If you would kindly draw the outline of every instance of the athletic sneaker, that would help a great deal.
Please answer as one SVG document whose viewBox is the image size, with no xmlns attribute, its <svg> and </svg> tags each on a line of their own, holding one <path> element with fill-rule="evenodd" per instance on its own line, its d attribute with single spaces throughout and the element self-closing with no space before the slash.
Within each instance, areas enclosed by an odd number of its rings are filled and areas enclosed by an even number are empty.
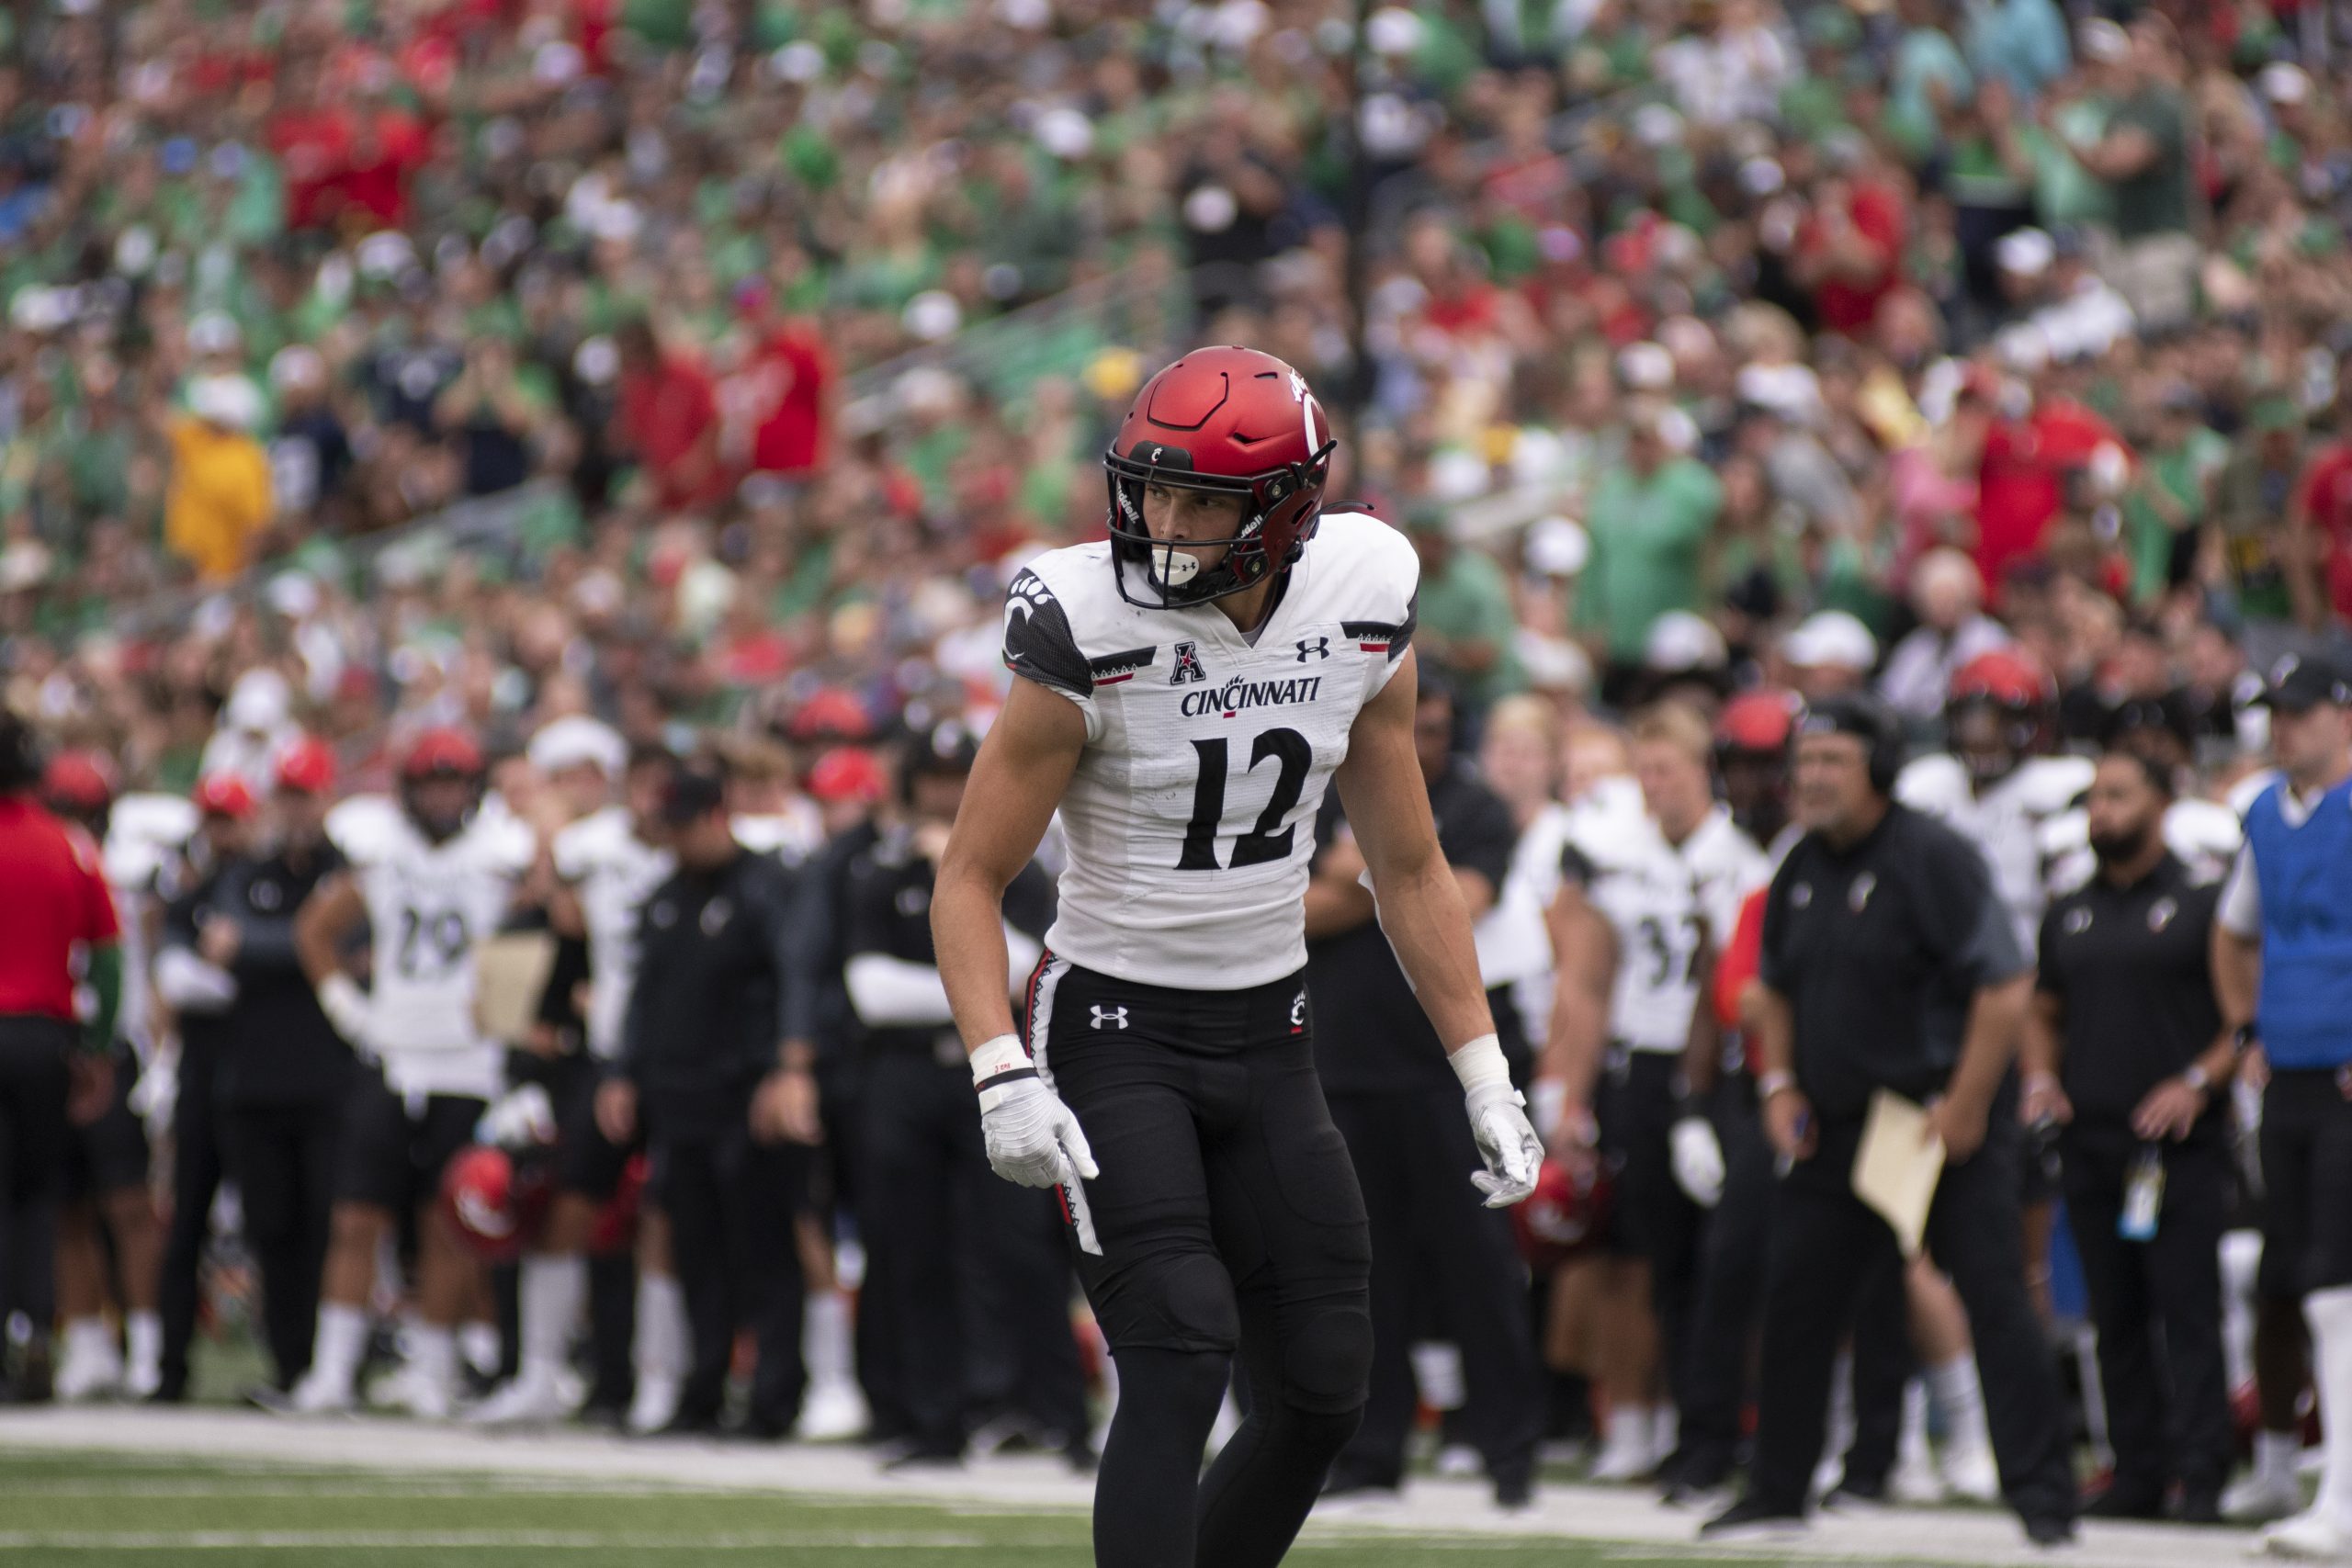
<svg viewBox="0 0 2352 1568">
<path fill-rule="evenodd" d="M 1993 1503 L 2000 1498 L 2000 1484 L 1996 1461 L 1988 1445 L 1947 1450 L 1943 1457 L 1941 1469 L 1945 1488 L 1951 1497 L 1979 1503 Z"/>
<path fill-rule="evenodd" d="M 63 1403 L 82 1403 L 113 1395 L 121 1393 L 125 1369 L 121 1358 L 109 1342 L 77 1344 L 69 1331 L 66 1351 L 56 1371 L 53 1387 L 56 1399 Z"/>
<path fill-rule="evenodd" d="M 455 1393 L 447 1382 L 424 1375 L 412 1366 L 404 1368 L 379 1382 L 371 1392 L 370 1403 L 378 1407 L 405 1413 L 424 1420 L 448 1420 L 455 1411 Z"/>
<path fill-rule="evenodd" d="M 2324 1514 L 2314 1508 L 2268 1527 L 2259 1537 L 2260 1550 L 2267 1555 L 2293 1560 L 2331 1561 L 2352 1557 L 2352 1534 L 2334 1513 Z"/>
<path fill-rule="evenodd" d="M 659 1433 L 668 1427 L 674 1418 L 683 1391 L 681 1378 L 640 1371 L 626 1423 L 627 1428 L 631 1434 L 642 1436 Z"/>
<path fill-rule="evenodd" d="M 568 1420 L 576 1405 L 560 1375 L 550 1370 L 526 1370 L 465 1414 L 467 1424 L 484 1427 L 555 1425 Z"/>
<path fill-rule="evenodd" d="M 315 1368 L 301 1379 L 285 1397 L 282 1404 L 275 1408 L 285 1414 L 302 1416 L 350 1413 L 357 1408 L 356 1396 L 349 1380 L 328 1377 Z"/>
<path fill-rule="evenodd" d="M 870 1424 L 870 1413 L 862 1393 L 854 1383 L 828 1382 L 811 1386 L 804 1399 L 793 1433 L 799 1440 L 812 1442 L 842 1441 L 862 1437 Z"/>
<path fill-rule="evenodd" d="M 1703 1540 L 1785 1540 L 1807 1534 L 1810 1526 L 1803 1515 L 1779 1509 L 1754 1498 L 1745 1498 L 1702 1525 L 1700 1534 Z"/>
<path fill-rule="evenodd" d="M 2267 1523 L 2294 1517 L 2304 1506 L 2301 1484 L 2293 1474 L 2267 1473 L 2259 1469 L 2248 1472 L 2224 1490 L 2220 1500 L 2222 1514 L 2232 1522 L 2249 1524 Z"/>
</svg>

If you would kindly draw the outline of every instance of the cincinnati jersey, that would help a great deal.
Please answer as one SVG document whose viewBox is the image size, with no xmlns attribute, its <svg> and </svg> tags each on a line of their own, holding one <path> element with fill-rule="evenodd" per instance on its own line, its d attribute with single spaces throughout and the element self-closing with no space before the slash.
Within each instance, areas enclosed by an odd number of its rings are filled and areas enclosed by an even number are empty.
<svg viewBox="0 0 2352 1568">
<path fill-rule="evenodd" d="M 1770 868 L 1763 854 L 1718 805 L 1679 846 L 1669 844 L 1650 819 L 1631 825 L 1621 813 L 1594 816 L 1577 825 L 1562 852 L 1562 875 L 1580 884 L 1589 901 L 1611 923 L 1618 953 L 1610 1006 L 1610 1036 L 1636 1051 L 1679 1053 L 1689 1042 L 1692 1018 L 1708 975 L 1702 955 L 1728 942 L 1746 894 L 1765 882 Z"/>
<path fill-rule="evenodd" d="M 594 1056 L 610 1060 L 620 1049 L 628 998 L 639 967 L 638 919 L 644 902 L 676 867 L 671 852 L 647 843 L 637 833 L 628 809 L 614 805 L 562 829 L 552 841 L 551 853 L 557 875 L 576 888 L 584 922 L 591 974 L 590 999 L 585 1020 L 587 1047 Z"/>
<path fill-rule="evenodd" d="M 480 1033 L 474 1020 L 475 947 L 497 929 L 508 910 L 515 884 L 528 868 L 537 846 L 529 829 L 511 817 L 478 816 L 457 836 L 437 844 L 428 841 L 402 814 L 378 815 L 341 840 L 363 896 L 371 928 L 371 985 L 368 1049 L 383 1062 L 387 1079 L 396 1089 L 490 1095 L 500 1086 L 503 1050 Z"/>
<path fill-rule="evenodd" d="M 1003 654 L 1009 668 L 1076 703 L 1085 716 L 1087 742 L 1059 810 L 1068 855 L 1048 948 L 1079 965 L 1137 983 L 1218 990 L 1249 988 L 1296 972 L 1306 964 L 1303 911 L 1317 809 L 1360 710 L 1396 670 L 1413 630 L 1419 562 L 1402 535 L 1364 513 L 1327 513 L 1295 565 L 1280 600 L 1252 640 L 1212 604 L 1169 610 L 1136 606 L 1121 597 L 1107 541 L 1044 554 L 1010 585 Z"/>
<path fill-rule="evenodd" d="M 2049 869 L 2043 858 L 2043 833 L 2051 820 L 2073 807 L 2088 788 L 2096 768 L 2089 759 L 2072 757 L 2031 757 L 1980 794 L 1973 790 L 1965 765 L 1949 754 L 1919 758 L 1905 768 L 1895 788 L 1895 799 L 1944 823 L 1975 846 L 1987 861 L 1996 893 L 2010 918 L 2021 953 L 2032 956 L 2047 894 Z"/>
</svg>

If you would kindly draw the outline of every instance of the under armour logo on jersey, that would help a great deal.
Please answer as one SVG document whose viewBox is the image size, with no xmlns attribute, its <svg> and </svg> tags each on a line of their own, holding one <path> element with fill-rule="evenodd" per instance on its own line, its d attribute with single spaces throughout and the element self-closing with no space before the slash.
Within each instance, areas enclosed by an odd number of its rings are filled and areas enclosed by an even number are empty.
<svg viewBox="0 0 2352 1568">
<path fill-rule="evenodd" d="M 1173 647 L 1174 666 L 1169 682 L 1172 686 L 1181 684 L 1204 682 L 1207 678 L 1198 655 L 1196 643 L 1190 641 L 1179 641 Z"/>
<path fill-rule="evenodd" d="M 1863 911 L 1876 886 L 1876 880 L 1873 873 L 1866 871 L 1860 874 L 1850 886 L 1849 895 L 1849 908 L 1858 915 Z"/>
<path fill-rule="evenodd" d="M 2152 932 L 2161 933 L 2177 913 L 2178 908 L 2177 901 L 2167 895 L 2159 898 L 2151 907 L 2147 917 L 2149 928 Z"/>
<path fill-rule="evenodd" d="M 1296 643 L 1298 662 L 1304 663 L 1311 657 L 1323 660 L 1329 657 L 1329 640 L 1328 635 L 1311 639 L 1299 639 Z"/>
<path fill-rule="evenodd" d="M 2091 910 L 2078 907 L 2068 911 L 2062 923 L 2063 933 L 2069 935 L 2078 935 L 2089 929 L 2093 919 Z"/>
<path fill-rule="evenodd" d="M 1128 1027 L 1127 1010 L 1124 1007 L 1106 1008 L 1097 1005 L 1090 1006 L 1092 1028 L 1097 1031 L 1111 1029 L 1124 1030 Z"/>
</svg>

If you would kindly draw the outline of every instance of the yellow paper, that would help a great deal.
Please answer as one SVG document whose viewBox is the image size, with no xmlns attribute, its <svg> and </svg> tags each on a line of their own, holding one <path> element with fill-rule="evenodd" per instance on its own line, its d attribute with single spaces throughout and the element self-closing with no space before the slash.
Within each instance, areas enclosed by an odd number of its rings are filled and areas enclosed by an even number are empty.
<svg viewBox="0 0 2352 1568">
<path fill-rule="evenodd" d="M 1922 1107 L 1886 1090 L 1874 1092 L 1852 1168 L 1852 1189 L 1856 1196 L 1889 1223 L 1905 1258 L 1917 1256 L 1946 1154 Z"/>
<path fill-rule="evenodd" d="M 476 950 L 475 1023 L 481 1033 L 490 1039 L 518 1044 L 529 1035 L 556 956 L 557 943 L 553 934 L 543 931 L 503 933 L 483 940 Z"/>
</svg>

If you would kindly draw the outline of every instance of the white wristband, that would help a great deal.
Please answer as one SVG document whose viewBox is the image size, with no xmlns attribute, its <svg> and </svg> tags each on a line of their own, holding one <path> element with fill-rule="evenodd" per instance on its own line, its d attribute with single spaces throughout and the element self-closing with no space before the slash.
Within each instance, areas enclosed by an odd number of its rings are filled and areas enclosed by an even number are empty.
<svg viewBox="0 0 2352 1568">
<path fill-rule="evenodd" d="M 1498 1035 L 1491 1032 L 1472 1040 L 1451 1053 L 1449 1061 L 1466 1093 L 1497 1082 L 1509 1087 L 1510 1075 L 1508 1063 L 1501 1051 Z"/>
</svg>

